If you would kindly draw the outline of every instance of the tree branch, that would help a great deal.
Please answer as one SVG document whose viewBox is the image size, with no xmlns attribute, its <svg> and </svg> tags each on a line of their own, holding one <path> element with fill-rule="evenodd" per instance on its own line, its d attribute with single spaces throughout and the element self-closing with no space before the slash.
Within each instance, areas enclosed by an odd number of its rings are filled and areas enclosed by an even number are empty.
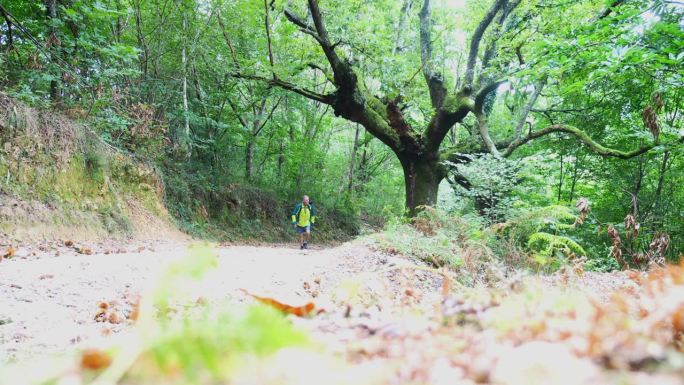
<svg viewBox="0 0 684 385">
<path fill-rule="evenodd" d="M 482 112 L 483 105 L 486 98 L 490 93 L 494 91 L 502 84 L 507 82 L 508 80 L 503 79 L 490 83 L 478 91 L 478 92 L 475 98 L 475 112 Z"/>
<path fill-rule="evenodd" d="M 507 0 L 494 0 L 494 2 L 476 28 L 471 39 L 470 45 L 470 49 L 467 63 L 467 67 L 464 82 L 465 86 L 471 86 L 474 78 L 475 65 L 479 49 L 479 45 L 486 30 L 493 20 L 498 11 L 507 3 Z"/>
<path fill-rule="evenodd" d="M 226 43 L 230 51 L 235 67 L 239 69 L 240 65 L 237 58 L 236 53 L 232 44 L 232 42 L 227 32 L 227 31 L 220 14 L 219 14 L 217 18 L 219 24 Z"/>
<path fill-rule="evenodd" d="M 238 109 L 236 104 L 228 97 L 227 96 L 226 100 L 237 117 L 241 125 L 246 129 L 248 128 L 248 125 L 246 121 Z"/>
<path fill-rule="evenodd" d="M 307 98 L 316 101 L 326 104 L 332 104 L 333 100 L 332 95 L 324 95 L 305 89 L 294 84 L 277 78 L 275 79 L 265 77 L 256 75 L 251 75 L 239 73 L 232 73 L 229 75 L 236 78 L 260 81 L 272 86 L 276 86 L 283 89 L 294 92 Z"/>
<path fill-rule="evenodd" d="M 274 112 L 284 97 L 280 97 L 271 109 L 270 112 L 266 118 L 258 124 L 258 127 L 253 131 L 253 135 L 256 136 L 260 133 L 261 130 L 265 127 L 266 123 L 270 120 L 273 115 Z"/>
<path fill-rule="evenodd" d="M 478 122 L 478 127 L 480 135 L 485 146 L 488 152 L 492 154 L 494 157 L 498 158 L 502 157 L 496 145 L 492 139 L 489 133 L 486 115 L 480 110 L 476 110 L 475 114 Z"/>
<path fill-rule="evenodd" d="M 510 23 L 506 22 L 508 17 L 513 10 L 520 4 L 522 0 L 515 0 L 508 3 L 504 6 L 499 18 L 498 18 L 494 36 L 489 45 L 485 49 L 482 61 L 482 68 L 484 69 L 488 67 L 491 61 L 496 56 L 497 42 L 502 37 L 503 32 L 511 28 Z"/>
<path fill-rule="evenodd" d="M 334 80 L 328 71 L 327 71 L 316 63 L 308 63 L 307 66 L 313 69 L 316 69 L 320 71 L 326 78 L 330 83 L 335 84 L 334 81 Z"/>
<path fill-rule="evenodd" d="M 314 23 L 314 28 L 308 24 L 291 11 L 286 10 L 286 18 L 301 28 L 302 32 L 306 33 L 314 37 L 321 47 L 333 71 L 333 76 L 335 85 L 341 88 L 352 89 L 356 87 L 356 77 L 348 64 L 339 57 L 335 51 L 335 45 L 331 44 L 328 35 L 317 0 L 308 0 L 309 9 Z"/>
<path fill-rule="evenodd" d="M 614 8 L 618 7 L 620 5 L 626 1 L 624 0 L 615 0 L 598 16 L 597 20 L 599 20 L 603 19 L 607 17 L 613 12 Z"/>
<path fill-rule="evenodd" d="M 351 85 L 355 86 L 356 82 L 351 70 L 339 57 L 335 51 L 335 47 L 330 42 L 328 35 L 317 0 L 308 0 L 309 8 L 317 32 L 321 39 L 320 44 L 333 70 L 335 82 L 338 86 L 347 86 Z"/>
<path fill-rule="evenodd" d="M 288 9 L 285 9 L 284 13 L 287 19 L 294 24 L 300 27 L 300 31 L 313 37 L 319 44 L 323 44 L 321 38 L 316 32 L 313 26 L 308 24 L 300 17 L 293 12 Z"/>
<path fill-rule="evenodd" d="M 541 91 L 545 85 L 545 79 L 542 79 L 535 87 L 534 91 L 530 97 L 530 98 L 524 107 L 519 117 L 518 123 L 516 124 L 515 131 L 515 139 L 521 137 L 522 131 L 523 126 L 524 126 L 528 116 L 541 92 Z"/>
<path fill-rule="evenodd" d="M 431 35 L 432 30 L 431 7 L 430 0 L 424 0 L 423 6 L 419 14 L 420 22 L 420 40 L 422 69 L 429 91 L 433 108 L 438 109 L 442 104 L 446 95 L 446 89 L 441 74 L 434 69 Z"/>
<path fill-rule="evenodd" d="M 264 21 L 267 38 L 268 54 L 273 79 L 277 78 L 275 71 L 274 62 L 274 58 L 272 46 L 272 42 L 270 30 L 270 14 L 267 0 L 264 0 L 264 7 L 265 17 Z"/>
<path fill-rule="evenodd" d="M 605 147 L 592 139 L 587 133 L 580 129 L 572 126 L 557 124 L 546 127 L 547 128 L 531 133 L 525 137 L 519 138 L 510 143 L 506 149 L 502 154 L 505 157 L 511 155 L 513 151 L 522 145 L 530 141 L 552 133 L 559 132 L 567 133 L 574 136 L 588 148 L 599 155 L 609 157 L 613 157 L 621 159 L 629 159 L 645 153 L 649 151 L 658 145 L 657 141 L 638 148 L 631 151 L 623 151 Z"/>
</svg>

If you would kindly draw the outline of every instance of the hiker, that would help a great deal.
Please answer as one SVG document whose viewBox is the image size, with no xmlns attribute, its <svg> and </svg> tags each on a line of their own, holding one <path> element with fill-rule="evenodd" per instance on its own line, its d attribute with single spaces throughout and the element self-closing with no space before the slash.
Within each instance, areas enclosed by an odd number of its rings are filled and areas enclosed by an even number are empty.
<svg viewBox="0 0 684 385">
<path fill-rule="evenodd" d="M 297 204 L 292 213 L 292 223 L 299 235 L 300 249 L 308 249 L 308 242 L 311 238 L 311 229 L 315 221 L 315 209 L 310 201 L 308 196 L 304 195 L 301 203 Z"/>
</svg>

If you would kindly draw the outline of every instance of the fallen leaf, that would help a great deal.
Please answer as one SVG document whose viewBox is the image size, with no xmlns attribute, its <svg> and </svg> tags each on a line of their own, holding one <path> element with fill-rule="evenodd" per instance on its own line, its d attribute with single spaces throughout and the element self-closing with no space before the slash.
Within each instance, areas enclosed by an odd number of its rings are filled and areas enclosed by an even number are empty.
<svg viewBox="0 0 684 385">
<path fill-rule="evenodd" d="M 244 289 L 241 289 L 245 294 L 252 297 L 258 301 L 262 303 L 270 306 L 286 314 L 291 314 L 295 315 L 299 317 L 304 317 L 310 315 L 314 311 L 315 305 L 310 302 L 302 306 L 293 306 L 286 304 L 280 302 L 274 299 L 267 297 L 263 297 L 255 295 L 251 293 Z"/>
<path fill-rule="evenodd" d="M 103 322 L 107 319 L 106 310 L 101 308 L 99 308 L 94 317 L 94 320 L 97 322 Z"/>
<path fill-rule="evenodd" d="M 109 314 L 108 321 L 113 324 L 118 324 L 122 321 L 120 317 L 116 311 L 114 311 Z"/>
<path fill-rule="evenodd" d="M 103 301 L 98 304 L 98 308 L 103 309 L 107 309 L 109 308 L 109 304 L 108 303 Z"/>
<path fill-rule="evenodd" d="M 108 367 L 111 363 L 112 359 L 108 353 L 98 350 L 94 349 L 90 349 L 83 352 L 81 359 L 81 369 L 98 370 L 103 369 Z"/>
<path fill-rule="evenodd" d="M 64 245 L 68 247 L 70 247 L 74 245 L 74 242 L 71 240 L 66 240 L 65 242 L 64 240 Z"/>
<path fill-rule="evenodd" d="M 129 313 L 128 318 L 130 320 L 135 321 L 138 319 L 139 315 L 139 300 L 136 300 L 134 304 L 133 302 L 132 308 L 132 311 Z"/>
<path fill-rule="evenodd" d="M 91 248 L 86 247 L 80 247 L 76 248 L 76 251 L 81 254 L 90 255 L 93 253 Z"/>
<path fill-rule="evenodd" d="M 308 290 L 310 289 L 310 285 L 309 283 L 305 281 L 303 284 L 303 286 L 304 290 Z"/>
<path fill-rule="evenodd" d="M 5 258 L 10 258 L 14 256 L 16 252 L 16 248 L 12 247 L 14 246 L 9 246 L 6 250 L 4 254 L 2 254 L 2 257 Z M 2 259 L 1 257 L 0 259 Z"/>
<path fill-rule="evenodd" d="M 321 281 L 321 277 L 320 276 L 316 276 L 314 279 L 314 282 L 319 285 L 320 285 Z"/>
</svg>

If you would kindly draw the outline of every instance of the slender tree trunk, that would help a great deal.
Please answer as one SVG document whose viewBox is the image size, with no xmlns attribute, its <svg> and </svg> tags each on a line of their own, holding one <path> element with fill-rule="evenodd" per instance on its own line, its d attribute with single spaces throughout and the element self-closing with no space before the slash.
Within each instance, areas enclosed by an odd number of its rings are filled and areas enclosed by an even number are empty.
<svg viewBox="0 0 684 385">
<path fill-rule="evenodd" d="M 183 100 L 184 122 L 183 139 L 188 147 L 187 150 L 189 156 L 190 153 L 190 140 L 189 142 L 190 135 L 189 112 L 188 100 L 187 79 L 187 59 L 186 44 L 187 20 L 187 16 L 184 11 L 183 18 L 183 31 L 184 35 L 183 37 L 182 52 L 181 54 L 182 58 L 182 96 Z"/>
<path fill-rule="evenodd" d="M 245 157 L 245 179 L 248 181 L 252 181 L 254 172 L 253 162 L 255 149 L 255 138 L 251 134 L 246 146 Z"/>
<path fill-rule="evenodd" d="M 560 202 L 562 197 L 562 189 L 564 178 L 564 167 L 563 154 L 561 151 L 560 158 L 560 173 L 559 180 L 557 197 L 557 201 Z"/>
<path fill-rule="evenodd" d="M 445 175 L 437 160 L 438 156 L 426 157 L 428 156 L 419 157 L 408 155 L 400 155 L 399 158 L 404 172 L 406 208 L 408 209 L 408 215 L 412 217 L 416 215 L 420 210 L 420 206 L 435 206 L 437 202 L 437 197 L 439 185 Z"/>
<path fill-rule="evenodd" d="M 653 213 L 655 218 L 652 225 L 652 231 L 655 233 L 657 229 L 658 222 L 660 221 L 662 216 L 661 203 L 661 197 L 667 171 L 670 156 L 670 152 L 666 151 L 663 155 L 663 159 L 660 166 L 658 180 L 653 203 Z"/>
<path fill-rule="evenodd" d="M 569 200 L 571 203 L 574 199 L 574 196 L 576 185 L 579 175 L 578 171 L 579 167 L 579 158 L 576 153 L 574 164 L 573 167 L 573 172 L 571 182 L 571 186 L 569 196 Z"/>
<path fill-rule="evenodd" d="M 282 171 L 285 159 L 285 152 L 284 154 L 285 146 L 285 142 L 284 138 L 283 138 L 280 143 L 279 151 L 277 161 L 277 174 L 278 180 L 281 180 L 282 176 Z"/>
<path fill-rule="evenodd" d="M 57 35 L 57 31 L 52 20 L 57 20 L 57 0 L 44 0 L 46 8 L 49 29 L 48 46 L 51 53 L 50 54 L 53 65 L 58 61 L 59 39 Z M 56 103 L 60 102 L 61 92 L 58 79 L 53 78 L 50 82 L 50 93 L 52 101 Z"/>
<path fill-rule="evenodd" d="M 632 205 L 633 207 L 632 215 L 636 218 L 638 218 L 639 210 L 639 196 L 642 186 L 642 184 L 645 172 L 644 167 L 644 159 L 642 155 L 638 161 L 638 166 L 637 173 L 633 195 L 632 199 L 633 199 Z"/>
<path fill-rule="evenodd" d="M 356 155 L 358 150 L 359 144 L 359 138 L 361 130 L 361 126 L 357 122 L 355 133 L 355 137 L 350 159 L 349 178 L 347 191 L 350 196 L 350 198 L 353 191 L 354 181 L 354 174 L 356 159 Z"/>
<path fill-rule="evenodd" d="M 413 0 L 404 0 L 400 13 L 399 21 L 397 27 L 397 34 L 395 44 L 393 48 L 392 55 L 394 55 L 398 52 L 402 52 L 404 49 L 404 39 L 406 27 L 407 20 L 412 7 Z"/>
</svg>

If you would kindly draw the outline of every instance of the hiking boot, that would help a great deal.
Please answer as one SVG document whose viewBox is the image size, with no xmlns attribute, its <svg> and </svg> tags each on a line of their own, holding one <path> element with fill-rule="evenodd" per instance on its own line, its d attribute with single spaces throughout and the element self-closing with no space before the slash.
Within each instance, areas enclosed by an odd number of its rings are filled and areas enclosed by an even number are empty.
<svg viewBox="0 0 684 385">
<path fill-rule="evenodd" d="M 305 247 L 305 245 L 303 244 L 301 245 L 300 246 L 300 250 L 303 250 Z"/>
<path fill-rule="evenodd" d="M 303 244 L 303 249 L 308 249 L 308 244 L 306 243 Z"/>
</svg>

